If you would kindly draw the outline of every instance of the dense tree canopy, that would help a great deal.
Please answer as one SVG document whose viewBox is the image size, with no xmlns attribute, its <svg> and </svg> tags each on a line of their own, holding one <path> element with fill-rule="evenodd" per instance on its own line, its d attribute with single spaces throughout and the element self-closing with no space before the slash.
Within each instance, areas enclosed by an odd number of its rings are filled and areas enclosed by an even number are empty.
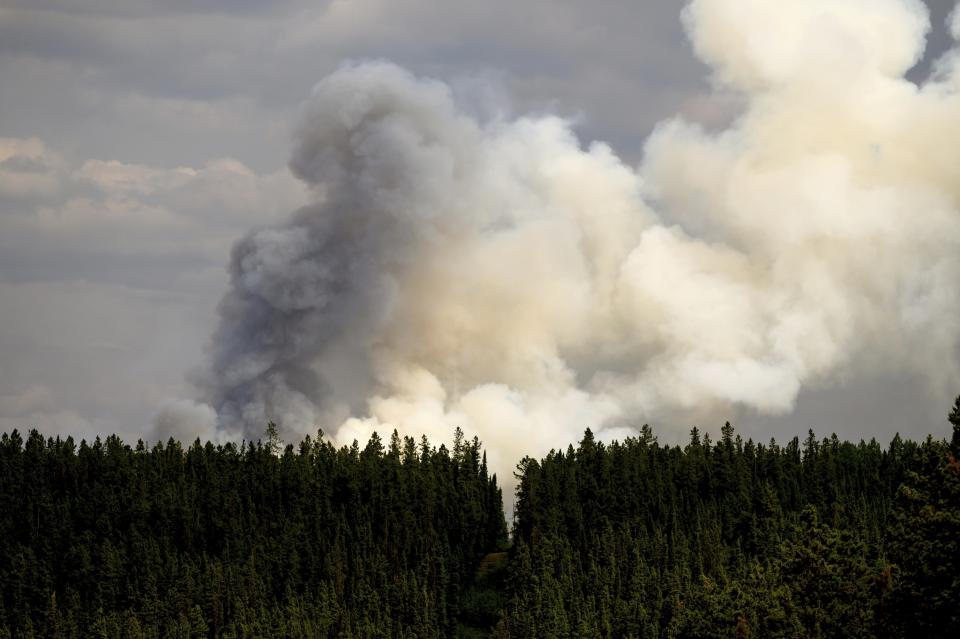
<svg viewBox="0 0 960 639">
<path fill-rule="evenodd" d="M 197 441 L 186 450 L 176 440 L 148 449 L 141 443 L 132 449 L 114 436 L 77 447 L 71 439 L 44 439 L 34 430 L 24 442 L 16 431 L 0 438 L 0 637 L 447 637 L 456 631 L 478 560 L 507 541 L 500 488 L 489 474 L 479 441 L 466 442 L 458 430 L 452 450 L 394 435 L 386 447 L 375 434 L 366 445 L 338 449 L 322 438 L 279 449 L 275 436 L 262 443 L 217 446 Z"/>
<path fill-rule="evenodd" d="M 264 443 L 127 445 L 114 436 L 91 443 L 13 432 L 0 439 L 0 638 L 31 637 L 133 639 L 260 637 L 409 638 L 449 637 L 548 638 L 725 638 L 954 637 L 960 619 L 960 399 L 949 417 L 955 429 L 950 441 L 847 442 L 809 435 L 784 444 L 744 441 L 725 423 L 716 442 L 694 427 L 685 446 L 660 445 L 649 426 L 622 442 L 602 443 L 588 430 L 578 445 L 519 462 L 512 541 L 509 551 L 500 491 L 479 443 L 456 429 L 452 449 L 398 436 L 337 449 L 321 435 L 284 448 L 271 426 Z"/>
<path fill-rule="evenodd" d="M 596 442 L 589 429 L 577 448 L 520 462 L 508 604 L 496 632 L 501 637 L 809 638 L 955 636 L 960 620 L 960 475 L 955 447 L 929 438 L 920 445 L 896 437 L 886 450 L 874 441 L 852 444 L 833 437 L 819 441 L 811 432 L 802 443 L 796 438 L 783 446 L 742 441 L 726 423 L 716 444 L 693 428 L 687 446 L 660 446 L 647 428 L 637 437 L 606 445 Z M 960 425 L 960 408 L 950 416 Z"/>
</svg>

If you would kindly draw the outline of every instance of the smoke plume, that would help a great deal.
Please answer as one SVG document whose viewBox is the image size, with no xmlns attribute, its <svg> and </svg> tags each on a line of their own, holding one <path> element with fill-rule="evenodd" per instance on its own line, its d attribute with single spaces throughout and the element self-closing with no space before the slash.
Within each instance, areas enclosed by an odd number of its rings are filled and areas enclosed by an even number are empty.
<svg viewBox="0 0 960 639">
<path fill-rule="evenodd" d="M 790 411 L 801 389 L 865 370 L 909 370 L 929 377 L 931 386 L 957 383 L 960 259 L 960 49 L 941 58 L 934 76 L 918 88 L 902 76 L 921 57 L 929 24 L 923 4 L 909 0 L 693 0 L 683 16 L 697 55 L 712 67 L 718 94 L 738 94 L 743 112 L 725 129 L 711 132 L 679 117 L 661 124 L 649 138 L 640 168 L 627 167 L 605 143 L 581 145 L 568 122 L 548 115 L 481 121 L 458 108 L 449 88 L 386 63 L 349 64 L 318 83 L 302 112 L 289 168 L 313 189 L 314 203 L 294 213 L 287 223 L 254 230 L 233 248 L 230 289 L 222 302 L 202 398 L 217 412 L 220 429 L 258 438 L 271 418 L 291 437 L 322 427 L 344 441 L 391 429 L 447 440 L 454 425 L 479 434 L 503 469 L 523 455 L 576 439 L 584 427 L 613 430 L 684 411 L 735 406 L 772 414 Z"/>
</svg>

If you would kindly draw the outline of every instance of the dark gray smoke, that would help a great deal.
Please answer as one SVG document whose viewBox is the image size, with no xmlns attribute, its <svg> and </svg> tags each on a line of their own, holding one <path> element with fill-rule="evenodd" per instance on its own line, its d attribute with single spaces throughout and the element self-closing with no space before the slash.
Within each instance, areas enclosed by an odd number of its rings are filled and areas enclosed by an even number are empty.
<svg viewBox="0 0 960 639">
<path fill-rule="evenodd" d="M 339 361 L 341 376 L 352 368 L 351 392 L 364 396 L 363 382 L 369 382 L 369 340 L 390 305 L 393 274 L 402 270 L 431 229 L 430 211 L 415 203 L 432 201 L 431 182 L 452 176 L 423 173 L 425 163 L 441 162 L 449 172 L 462 170 L 453 149 L 471 125 L 455 116 L 445 86 L 419 81 L 389 65 L 370 65 L 343 69 L 318 85 L 304 110 L 290 167 L 294 174 L 316 188 L 317 202 L 296 212 L 286 224 L 253 231 L 233 248 L 230 268 L 231 288 L 219 306 L 220 324 L 213 338 L 210 375 L 203 383 L 207 398 L 228 430 L 242 425 L 245 436 L 258 436 L 272 419 L 289 428 L 302 430 L 322 418 L 331 386 L 321 373 L 326 355 L 351 361 Z"/>
</svg>

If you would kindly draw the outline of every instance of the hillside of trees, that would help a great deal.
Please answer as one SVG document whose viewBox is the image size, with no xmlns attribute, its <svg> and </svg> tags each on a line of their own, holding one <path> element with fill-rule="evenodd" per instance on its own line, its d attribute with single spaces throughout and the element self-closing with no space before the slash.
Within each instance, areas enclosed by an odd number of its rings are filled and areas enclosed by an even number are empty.
<svg viewBox="0 0 960 639">
<path fill-rule="evenodd" d="M 727 423 L 716 442 L 694 427 L 686 445 L 660 445 L 649 426 L 622 442 L 600 443 L 588 429 L 579 444 L 519 462 L 512 533 L 509 540 L 497 478 L 489 473 L 480 442 L 456 430 L 451 449 L 393 434 L 386 445 L 376 434 L 363 446 L 337 448 L 322 436 L 283 448 L 270 428 L 265 442 L 128 445 L 115 436 L 90 443 L 14 432 L 0 436 L 0 639 L 33 637 L 130 639 L 266 637 L 395 638 L 767 638 L 956 637 L 960 622 L 960 398 L 950 416 L 955 431 L 951 441 L 844 442 L 835 437 L 795 439 L 784 444 L 743 441 Z"/>
</svg>

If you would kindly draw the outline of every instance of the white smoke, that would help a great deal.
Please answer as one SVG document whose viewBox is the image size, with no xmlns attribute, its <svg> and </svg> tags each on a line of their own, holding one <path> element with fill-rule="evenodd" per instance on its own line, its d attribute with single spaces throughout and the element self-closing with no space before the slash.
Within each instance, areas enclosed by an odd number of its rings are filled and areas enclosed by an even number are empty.
<svg viewBox="0 0 960 639">
<path fill-rule="evenodd" d="M 190 444 L 193 439 L 198 437 L 203 441 L 218 440 L 217 421 L 217 416 L 211 407 L 206 404 L 187 400 L 171 399 L 162 404 L 154 421 L 153 429 L 149 437 L 149 441 L 165 441 L 168 437 Z"/>
<path fill-rule="evenodd" d="M 801 389 L 860 371 L 906 369 L 930 376 L 930 385 L 956 385 L 960 230 L 960 64 L 956 50 L 943 57 L 934 78 L 919 88 L 902 77 L 921 55 L 929 20 L 921 2 L 901 0 L 693 0 L 683 15 L 697 54 L 714 69 L 719 92 L 739 91 L 746 106 L 727 129 L 712 133 L 680 118 L 664 123 L 650 137 L 640 169 L 626 167 L 604 143 L 582 148 L 566 120 L 541 116 L 483 123 L 459 111 L 448 87 L 381 62 L 347 66 L 318 83 L 304 109 L 291 162 L 292 171 L 313 188 L 316 201 L 283 224 L 253 231 L 233 250 L 231 289 L 223 301 L 203 398 L 218 412 L 220 429 L 257 437 L 271 418 L 289 435 L 313 432 L 319 425 L 345 442 L 395 428 L 445 441 L 456 424 L 480 435 L 501 473 L 523 456 L 576 440 L 584 428 L 613 430 L 684 411 L 736 406 L 773 414 L 790 411 Z"/>
</svg>

